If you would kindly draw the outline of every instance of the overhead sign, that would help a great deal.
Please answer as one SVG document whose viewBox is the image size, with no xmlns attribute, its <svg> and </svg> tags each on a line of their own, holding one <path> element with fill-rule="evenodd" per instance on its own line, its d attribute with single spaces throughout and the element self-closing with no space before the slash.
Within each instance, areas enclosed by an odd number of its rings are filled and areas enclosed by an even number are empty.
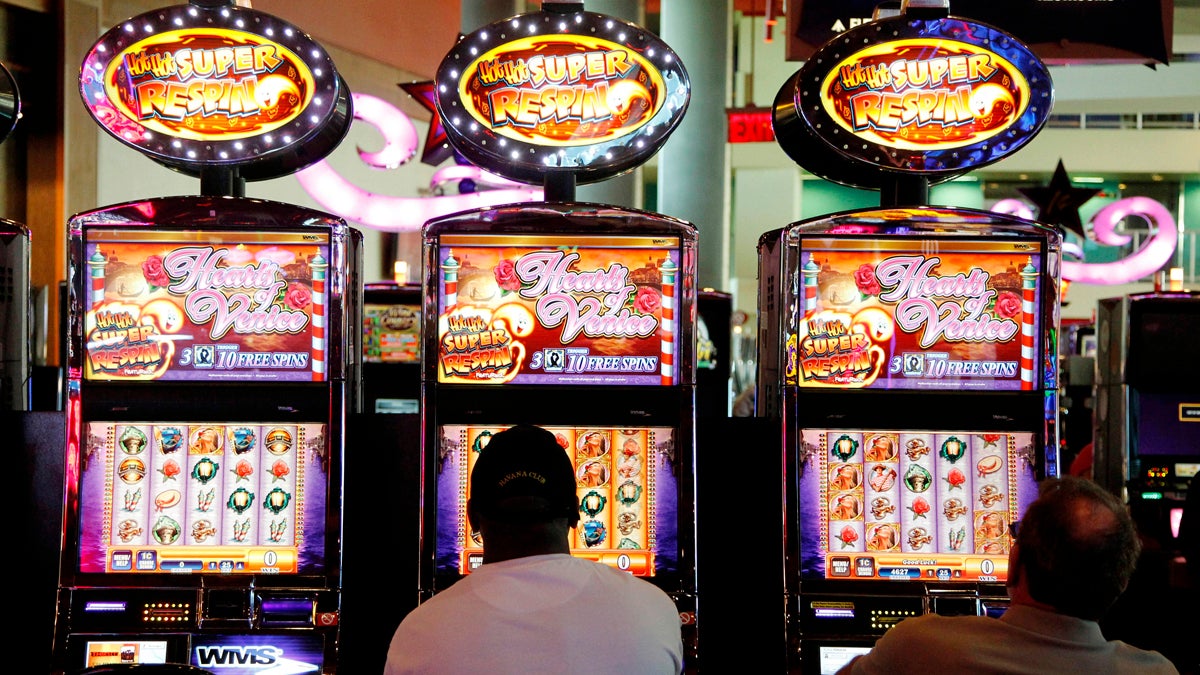
<svg viewBox="0 0 1200 675">
<path fill-rule="evenodd" d="M 99 39 L 84 60 L 80 76 L 80 91 L 88 110 L 104 129 L 122 142 L 167 165 L 191 173 L 205 166 L 237 166 L 244 178 L 261 179 L 284 175 L 303 168 L 332 151 L 344 136 L 350 125 L 350 95 L 327 53 L 300 30 L 272 16 L 241 7 L 206 8 L 198 5 L 181 5 L 147 13 L 120 23 Z"/>
<path fill-rule="evenodd" d="M 1029 46 L 1045 62 L 1053 65 L 1086 62 L 1129 63 L 1167 63 L 1172 49 L 1173 0 L 1111 0 L 1103 2 L 1055 2 L 1044 0 L 951 0 L 950 9 L 951 16 L 988 23 L 1012 34 Z M 786 58 L 790 61 L 807 61 L 820 47 L 842 33 L 870 20 L 879 0 L 794 0 L 786 5 Z"/>
<path fill-rule="evenodd" d="M 541 183 L 547 171 L 573 172 L 578 183 L 594 182 L 635 168 L 654 154 L 681 119 L 691 95 L 687 75 L 678 56 L 653 34 L 633 24 L 600 14 L 540 12 L 520 16 L 484 27 L 462 38 L 443 60 L 437 75 L 437 106 L 451 144 L 469 160 L 487 170 L 525 183 Z"/>
</svg>

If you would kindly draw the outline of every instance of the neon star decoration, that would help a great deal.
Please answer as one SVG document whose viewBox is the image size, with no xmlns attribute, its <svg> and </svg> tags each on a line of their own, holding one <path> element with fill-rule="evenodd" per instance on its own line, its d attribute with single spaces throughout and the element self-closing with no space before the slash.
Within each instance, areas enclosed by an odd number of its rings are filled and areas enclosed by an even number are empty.
<svg viewBox="0 0 1200 675">
<path fill-rule="evenodd" d="M 434 81 L 424 81 L 422 82 L 401 83 L 397 85 L 432 114 L 430 123 L 423 147 L 421 162 L 436 167 L 455 154 L 450 144 L 440 116 L 436 107 Z"/>
<path fill-rule="evenodd" d="M 1081 237 L 1087 236 L 1079 216 L 1078 208 L 1102 191 L 1098 189 L 1080 188 L 1073 188 L 1061 158 L 1048 186 L 1017 189 L 1039 208 L 1038 222 L 1071 232 Z"/>
<path fill-rule="evenodd" d="M 361 189 L 336 172 L 327 160 L 322 160 L 295 174 L 303 189 L 324 209 L 349 221 L 386 232 L 418 232 L 427 220 L 444 215 L 488 206 L 544 200 L 542 188 L 511 181 L 473 166 L 456 165 L 435 172 L 429 183 L 434 192 L 444 191 L 447 184 L 471 179 L 476 186 L 490 188 L 467 193 L 416 198 L 381 195 Z M 389 103 L 377 97 L 355 93 L 353 97 L 354 119 L 373 125 L 384 138 L 383 148 L 373 152 L 357 148 L 360 159 L 373 168 L 394 169 L 412 159 L 419 145 L 419 135 L 410 118 Z"/>
</svg>

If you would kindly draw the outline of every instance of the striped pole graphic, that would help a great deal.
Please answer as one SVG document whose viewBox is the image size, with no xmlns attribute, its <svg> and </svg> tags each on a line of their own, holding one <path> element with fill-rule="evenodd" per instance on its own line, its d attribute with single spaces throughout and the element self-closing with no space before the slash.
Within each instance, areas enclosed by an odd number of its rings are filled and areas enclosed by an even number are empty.
<svg viewBox="0 0 1200 675">
<path fill-rule="evenodd" d="M 458 273 L 460 266 L 459 262 L 454 258 L 452 249 L 447 249 L 447 254 L 445 259 L 441 263 L 442 272 L 445 297 L 445 312 L 450 313 L 455 307 L 457 303 L 457 295 Z"/>
<path fill-rule="evenodd" d="M 328 267 L 327 262 L 318 252 L 309 263 L 312 270 L 313 292 L 313 308 L 312 353 L 313 381 L 325 381 L 326 371 L 326 278 Z"/>
<path fill-rule="evenodd" d="M 675 264 L 668 258 L 662 266 L 662 299 L 661 304 L 662 312 L 661 335 L 661 381 L 663 385 L 672 385 L 674 381 L 674 337 L 676 328 L 675 323 L 675 287 L 677 268 Z"/>
<path fill-rule="evenodd" d="M 802 267 L 804 300 L 803 301 L 803 318 L 807 319 L 811 317 L 815 314 L 817 305 L 818 285 L 818 276 L 820 269 L 810 253 L 809 261 Z"/>
<path fill-rule="evenodd" d="M 87 263 L 90 271 L 90 290 L 91 306 L 96 307 L 104 302 L 105 292 L 105 272 L 107 263 L 107 259 L 98 248 L 90 258 Z"/>
<path fill-rule="evenodd" d="M 1034 367 L 1035 345 L 1034 325 L 1035 317 L 1037 277 L 1038 273 L 1032 262 L 1030 257 L 1019 273 L 1022 280 L 1022 314 L 1020 364 L 1021 390 L 1030 390 L 1034 389 Z"/>
</svg>

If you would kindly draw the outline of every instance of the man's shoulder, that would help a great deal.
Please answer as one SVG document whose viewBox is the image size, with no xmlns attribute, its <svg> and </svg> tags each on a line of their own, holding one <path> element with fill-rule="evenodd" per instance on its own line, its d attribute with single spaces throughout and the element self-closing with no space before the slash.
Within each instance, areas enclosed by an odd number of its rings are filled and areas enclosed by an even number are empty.
<svg viewBox="0 0 1200 675">
<path fill-rule="evenodd" d="M 1151 674 L 1171 675 L 1179 672 L 1175 665 L 1165 656 L 1157 651 L 1140 648 L 1118 640 L 1112 643 L 1116 649 L 1117 656 L 1124 671 Z"/>
<path fill-rule="evenodd" d="M 601 563 L 593 563 L 599 566 L 596 572 L 596 577 L 616 595 L 620 595 L 630 600 L 649 610 L 659 609 L 664 613 L 678 614 L 675 603 L 667 592 L 660 587 L 648 580 L 613 568 Z"/>
</svg>

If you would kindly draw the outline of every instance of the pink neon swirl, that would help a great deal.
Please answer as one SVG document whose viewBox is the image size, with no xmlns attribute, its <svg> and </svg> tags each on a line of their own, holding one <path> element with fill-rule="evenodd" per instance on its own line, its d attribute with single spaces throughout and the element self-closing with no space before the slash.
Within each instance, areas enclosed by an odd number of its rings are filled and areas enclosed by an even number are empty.
<svg viewBox="0 0 1200 675">
<path fill-rule="evenodd" d="M 997 201 L 990 210 L 997 213 L 1012 215 L 1028 220 L 1034 220 L 1032 208 L 1021 200 L 1013 198 L 1008 198 Z M 1062 252 L 1073 257 L 1078 260 L 1082 260 L 1084 256 L 1082 247 L 1075 243 L 1064 239 L 1062 243 Z"/>
<path fill-rule="evenodd" d="M 1155 200 L 1144 197 L 1130 197 L 1113 202 L 1100 210 L 1092 217 L 1093 233 L 1098 242 L 1120 246 L 1128 243 L 1132 237 L 1116 233 L 1115 228 L 1125 217 L 1136 216 L 1144 218 L 1150 225 L 1153 234 L 1136 252 L 1120 260 L 1107 263 L 1084 263 L 1063 261 L 1062 277 L 1073 282 L 1107 285 L 1128 284 L 1152 275 L 1170 260 L 1176 248 L 1178 237 L 1175 221 L 1167 209 Z"/>
<path fill-rule="evenodd" d="M 426 221 L 436 217 L 482 207 L 543 200 L 542 189 L 509 181 L 471 166 L 448 167 L 435 173 L 431 180 L 431 189 L 442 189 L 447 183 L 470 179 L 481 185 L 505 186 L 507 189 L 496 189 L 453 195 L 423 198 L 385 196 L 363 190 L 342 177 L 326 160 L 322 160 L 295 174 L 303 189 L 326 210 L 349 221 L 383 231 L 396 232 L 419 231 Z M 406 162 L 415 155 L 419 140 L 410 119 L 397 109 L 381 99 L 363 94 L 354 94 L 355 119 L 372 124 L 384 135 L 384 148 L 376 153 L 357 148 L 360 158 L 371 167 L 390 169 Z"/>
<path fill-rule="evenodd" d="M 1096 213 L 1091 220 L 1093 238 L 1097 242 L 1113 246 L 1122 246 L 1132 241 L 1130 236 L 1117 233 L 1114 228 L 1125 218 L 1131 216 L 1143 217 L 1149 224 L 1153 234 L 1137 251 L 1123 259 L 1107 263 L 1087 263 L 1064 260 L 1062 264 L 1062 278 L 1068 281 L 1101 285 L 1120 285 L 1135 282 L 1153 274 L 1171 259 L 1177 245 L 1178 235 L 1176 224 L 1169 211 L 1159 203 L 1147 197 L 1129 197 L 1109 204 Z M 1004 199 L 993 205 L 992 211 L 1028 218 L 1032 211 L 1018 199 Z M 1063 252 L 1082 261 L 1084 252 L 1077 244 L 1063 241 Z"/>
<path fill-rule="evenodd" d="M 354 119 L 364 121 L 372 125 L 384 136 L 384 148 L 376 152 L 364 151 L 360 145 L 357 149 L 358 153 L 363 162 L 375 168 L 394 169 L 409 161 L 415 154 L 420 142 L 417 131 L 410 118 L 401 111 L 382 99 L 364 94 L 352 94 L 354 113 Z"/>
<path fill-rule="evenodd" d="M 1013 215 L 1029 220 L 1033 220 L 1033 212 L 1031 208 L 1021 200 L 1012 198 L 1006 198 L 998 201 L 992 206 L 991 211 L 999 213 Z"/>
</svg>

